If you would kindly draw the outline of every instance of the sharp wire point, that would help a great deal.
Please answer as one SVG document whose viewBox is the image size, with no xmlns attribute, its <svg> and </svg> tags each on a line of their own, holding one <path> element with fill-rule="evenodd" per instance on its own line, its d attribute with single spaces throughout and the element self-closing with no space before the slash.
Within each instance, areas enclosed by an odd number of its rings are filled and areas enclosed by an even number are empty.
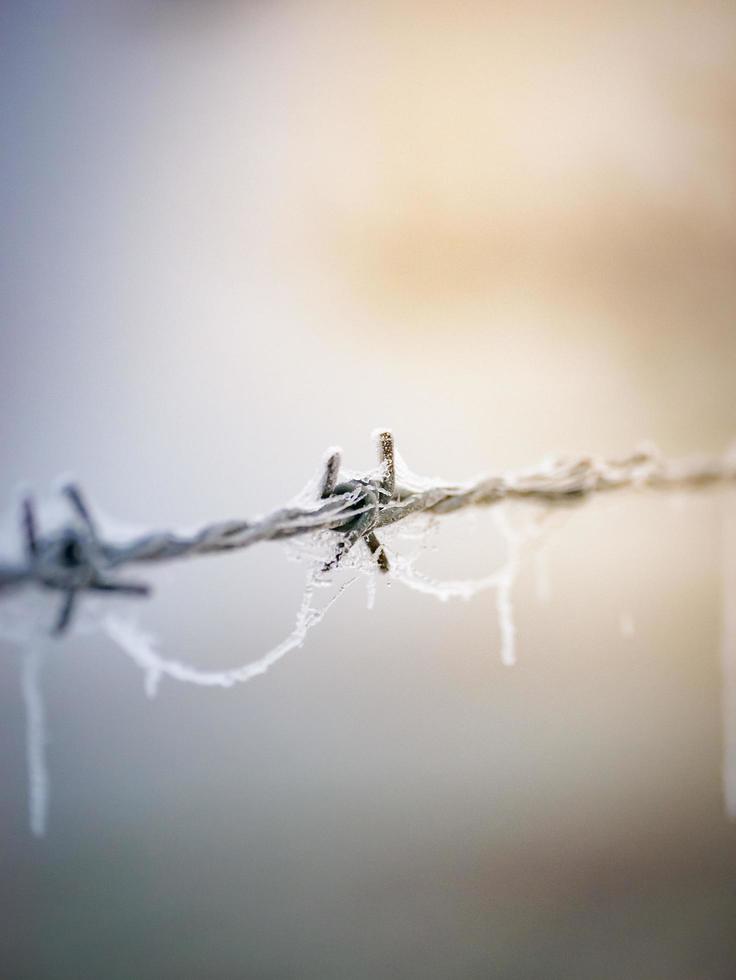
<svg viewBox="0 0 736 980">
<path fill-rule="evenodd" d="M 63 634 L 68 628 L 71 622 L 76 602 L 76 590 L 70 589 L 65 594 L 57 621 L 52 632 L 56 635 Z"/>
<path fill-rule="evenodd" d="M 320 494 L 321 498 L 327 498 L 333 493 L 338 482 L 339 471 L 341 463 L 341 451 L 336 448 L 330 452 L 326 459 Z"/>
<path fill-rule="evenodd" d="M 379 446 L 379 458 L 385 469 L 384 477 L 382 483 L 383 487 L 389 496 L 393 496 L 395 489 L 395 453 L 393 436 L 391 430 L 379 430 L 377 435 Z"/>
<path fill-rule="evenodd" d="M 369 549 L 375 558 L 379 568 L 383 572 L 388 572 L 390 568 L 388 557 L 382 545 L 376 536 L 372 531 L 366 535 L 364 539 Z"/>
<path fill-rule="evenodd" d="M 96 540 L 97 538 L 97 530 L 88 505 L 79 486 L 74 483 L 68 483 L 61 490 L 70 502 L 75 512 L 81 519 L 90 535 Z"/>
<path fill-rule="evenodd" d="M 38 553 L 38 537 L 34 503 L 30 496 L 25 496 L 22 501 L 21 508 L 22 515 L 21 518 L 24 543 L 24 547 L 29 558 L 35 558 Z"/>
<path fill-rule="evenodd" d="M 91 584 L 90 589 L 96 591 L 118 593 L 133 596 L 139 596 L 146 597 L 152 594 L 152 590 L 149 584 L 99 579 Z"/>
</svg>

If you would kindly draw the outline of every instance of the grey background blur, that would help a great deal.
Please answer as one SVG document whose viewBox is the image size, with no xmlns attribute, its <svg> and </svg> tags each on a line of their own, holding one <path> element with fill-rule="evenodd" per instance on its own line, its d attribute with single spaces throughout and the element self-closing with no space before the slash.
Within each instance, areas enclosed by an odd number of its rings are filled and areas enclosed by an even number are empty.
<svg viewBox="0 0 736 980">
<path fill-rule="evenodd" d="M 455 477 L 532 463 L 548 452 L 617 453 L 648 437 L 669 454 L 723 449 L 735 436 L 735 9 L 724 2 L 429 2 L 40 2 L 1 0 L 0 491 L 9 509 L 20 480 L 47 492 L 59 473 L 74 472 L 110 515 L 169 527 L 268 510 L 299 489 L 328 445 L 341 443 L 352 466 L 372 464 L 371 429 L 388 424 L 415 470 Z M 356 591 L 273 673 L 242 689 L 218 693 L 164 683 L 157 702 L 144 699 L 140 674 L 101 636 L 63 644 L 46 673 L 53 806 L 47 840 L 32 840 L 26 826 L 23 722 L 16 649 L 3 644 L 0 665 L 2 978 L 513 978 L 723 980 L 736 976 L 736 831 L 722 811 L 719 653 L 721 498 L 711 493 L 692 498 L 629 497 L 576 509 L 550 534 L 550 603 L 538 603 L 528 561 L 515 591 L 520 665 L 501 667 L 492 597 L 447 606 L 400 588 L 381 589 L 372 614 Z M 160 572 L 141 616 L 171 655 L 211 667 L 245 662 L 290 631 L 301 575 L 276 546 Z M 432 570 L 448 577 L 479 575 L 502 555 L 487 514 L 444 524 Z M 621 615 L 634 619 L 634 636 L 621 635 Z"/>
</svg>

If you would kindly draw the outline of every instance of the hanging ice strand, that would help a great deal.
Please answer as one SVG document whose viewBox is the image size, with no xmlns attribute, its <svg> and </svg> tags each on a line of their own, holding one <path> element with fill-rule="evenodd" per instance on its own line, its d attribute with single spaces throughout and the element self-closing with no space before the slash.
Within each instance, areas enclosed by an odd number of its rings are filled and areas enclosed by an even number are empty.
<svg viewBox="0 0 736 980">
<path fill-rule="evenodd" d="M 47 638 L 36 635 L 23 651 L 21 682 L 26 716 L 26 747 L 28 782 L 28 802 L 29 822 L 32 833 L 38 837 L 44 836 L 46 831 L 49 791 L 49 782 L 46 758 L 46 746 L 47 738 L 44 701 L 41 686 L 41 676 L 46 653 Z"/>
<path fill-rule="evenodd" d="M 723 727 L 723 786 L 726 811 L 730 819 L 736 820 L 736 492 L 730 489 L 723 493 L 722 541 L 723 553 L 722 565 L 723 611 L 721 649 Z"/>
</svg>

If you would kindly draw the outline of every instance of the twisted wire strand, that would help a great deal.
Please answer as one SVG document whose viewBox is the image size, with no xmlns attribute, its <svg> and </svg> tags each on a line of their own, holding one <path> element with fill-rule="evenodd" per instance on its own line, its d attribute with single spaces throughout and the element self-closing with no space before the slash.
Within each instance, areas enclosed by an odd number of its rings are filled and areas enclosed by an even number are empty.
<svg viewBox="0 0 736 980">
<path fill-rule="evenodd" d="M 146 584 L 117 579 L 117 571 L 130 565 L 170 561 L 243 549 L 259 543 L 325 531 L 336 532 L 336 557 L 324 569 L 329 571 L 358 540 L 364 539 L 383 571 L 388 571 L 388 561 L 374 532 L 418 513 L 442 515 L 471 507 L 492 505 L 508 500 L 533 501 L 551 506 L 568 504 L 611 490 L 628 488 L 691 489 L 736 479 L 736 456 L 733 452 L 717 457 L 699 456 L 676 460 L 665 459 L 655 448 L 645 447 L 621 458 L 605 459 L 586 457 L 548 460 L 529 470 L 484 477 L 458 484 L 412 477 L 397 479 L 393 437 L 387 429 L 374 433 L 379 449 L 380 471 L 339 483 L 341 456 L 339 449 L 330 450 L 324 459 L 321 478 L 312 499 L 304 499 L 254 520 L 230 520 L 209 524 L 189 534 L 157 530 L 118 543 L 103 538 L 78 487 L 70 484 L 62 489 L 70 504 L 71 515 L 67 524 L 45 535 L 39 532 L 32 499 L 23 500 L 21 524 L 25 552 L 21 561 L 0 563 L 0 596 L 25 585 L 59 590 L 65 598 L 57 626 L 59 633 L 69 624 L 77 594 L 88 590 L 144 595 L 150 590 Z"/>
</svg>

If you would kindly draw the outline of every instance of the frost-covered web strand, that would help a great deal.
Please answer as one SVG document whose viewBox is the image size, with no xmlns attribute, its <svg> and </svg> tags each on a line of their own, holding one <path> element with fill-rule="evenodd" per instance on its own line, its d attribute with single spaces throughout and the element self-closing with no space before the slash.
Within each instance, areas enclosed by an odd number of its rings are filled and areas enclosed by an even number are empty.
<svg viewBox="0 0 736 980">
<path fill-rule="evenodd" d="M 391 554 L 391 577 L 411 590 L 431 596 L 443 602 L 455 599 L 469 600 L 479 593 L 497 587 L 501 578 L 501 571 L 497 570 L 481 578 L 469 580 L 438 580 L 415 569 L 413 561 L 398 555 Z"/>
<path fill-rule="evenodd" d="M 444 602 L 453 599 L 469 600 L 481 592 L 493 589 L 496 593 L 496 605 L 501 642 L 500 655 L 502 663 L 510 667 L 516 663 L 515 641 L 516 631 L 513 614 L 512 594 L 521 559 L 521 548 L 524 540 L 534 532 L 530 530 L 523 532 L 513 527 L 504 508 L 498 508 L 494 513 L 495 523 L 503 538 L 506 548 L 506 556 L 502 565 L 487 576 L 470 580 L 437 580 L 417 571 L 412 560 L 397 555 L 391 554 L 391 576 L 410 589 L 439 599 Z"/>
<path fill-rule="evenodd" d="M 331 607 L 355 579 L 348 580 L 326 603 L 321 609 L 313 605 L 314 592 L 318 584 L 314 572 L 310 570 L 293 631 L 280 643 L 258 658 L 237 667 L 224 670 L 207 671 L 163 656 L 157 651 L 157 640 L 130 621 L 118 615 L 109 614 L 102 620 L 102 626 L 106 633 L 129 658 L 143 671 L 146 694 L 152 698 L 156 695 L 160 681 L 163 677 L 198 686 L 227 688 L 244 683 L 264 674 L 291 650 L 301 647 L 309 630 L 320 622 Z"/>
<path fill-rule="evenodd" d="M 724 795 L 727 814 L 732 820 L 736 820 L 736 492 L 731 491 L 723 497 L 723 553 L 722 564 L 723 612 L 721 654 L 723 723 L 723 779 Z"/>
<path fill-rule="evenodd" d="M 28 778 L 29 810 L 29 822 L 32 833 L 39 837 L 44 836 L 46 829 L 49 795 L 49 781 L 46 760 L 46 727 L 45 710 L 41 686 L 41 677 L 46 651 L 45 640 L 37 639 L 23 653 L 21 682 L 26 715 L 26 747 Z"/>
<path fill-rule="evenodd" d="M 496 601 L 501 639 L 501 649 L 500 654 L 502 663 L 507 666 L 513 666 L 516 662 L 516 651 L 515 646 L 516 630 L 513 615 L 512 592 L 519 566 L 522 535 L 512 527 L 504 510 L 498 509 L 494 514 L 497 526 L 505 539 L 507 548 L 507 559 L 499 574 L 499 581 L 496 591 Z"/>
</svg>

